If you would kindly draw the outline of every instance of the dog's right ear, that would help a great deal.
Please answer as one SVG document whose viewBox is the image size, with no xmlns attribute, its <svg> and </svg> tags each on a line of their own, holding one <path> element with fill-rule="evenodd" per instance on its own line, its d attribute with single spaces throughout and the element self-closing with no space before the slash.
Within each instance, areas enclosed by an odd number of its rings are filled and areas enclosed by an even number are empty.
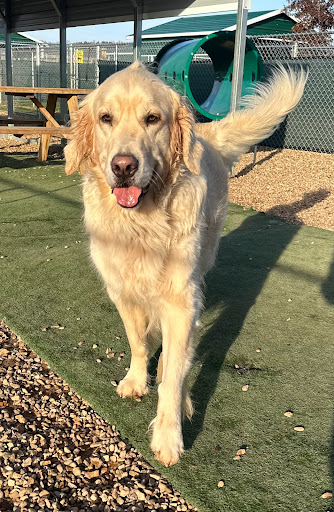
<svg viewBox="0 0 334 512">
<path fill-rule="evenodd" d="M 80 166 L 82 171 L 84 170 L 93 164 L 95 159 L 94 155 L 95 151 L 94 130 L 94 126 L 93 117 L 89 105 L 85 99 L 79 110 L 71 115 L 71 140 L 64 150 L 66 162 L 65 167 L 65 171 L 67 175 L 71 174 L 78 170 Z"/>
</svg>

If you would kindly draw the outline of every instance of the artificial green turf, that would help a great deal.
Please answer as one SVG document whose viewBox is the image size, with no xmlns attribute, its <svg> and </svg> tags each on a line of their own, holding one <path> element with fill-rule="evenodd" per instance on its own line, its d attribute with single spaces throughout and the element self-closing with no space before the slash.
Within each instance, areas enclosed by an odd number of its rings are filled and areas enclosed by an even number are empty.
<svg viewBox="0 0 334 512">
<path fill-rule="evenodd" d="M 83 227 L 80 176 L 65 177 L 63 166 L 59 161 L 37 166 L 34 158 L 9 155 L 0 158 L 0 245 L 1 295 L 0 317 L 49 363 L 67 382 L 101 414 L 112 423 L 201 511 L 258 512 L 326 512 L 331 505 L 319 496 L 332 487 L 333 458 L 332 427 L 333 342 L 334 266 L 333 261 L 334 233 L 320 229 L 296 226 L 235 205 L 230 206 L 216 267 L 207 280 L 207 304 L 198 336 L 197 359 L 189 377 L 197 412 L 192 421 L 184 426 L 186 451 L 179 464 L 166 469 L 154 461 L 149 446 L 148 425 L 154 415 L 157 399 L 156 387 L 140 402 L 119 399 L 111 382 L 122 378 L 129 363 L 129 351 L 122 323 L 89 259 L 88 240 Z M 124 360 L 107 359 L 104 352 L 109 346 L 118 353 L 125 350 Z M 240 461 L 233 460 L 237 450 L 245 444 L 248 449 Z M 252 364 L 255 368 L 240 375 L 234 368 L 235 363 L 241 367 Z M 57 323 L 66 326 L 64 330 L 51 329 L 42 333 L 43 328 Z M 298 433 L 294 430 L 295 425 L 303 425 L 306 431 Z M 285 410 L 294 410 L 293 418 L 284 417 Z M 216 487 L 219 480 L 225 480 L 224 488 Z M 248 392 L 240 390 L 244 384 L 250 384 Z M 74 350 L 81 339 L 86 343 Z M 91 349 L 95 342 L 99 349 Z"/>
</svg>

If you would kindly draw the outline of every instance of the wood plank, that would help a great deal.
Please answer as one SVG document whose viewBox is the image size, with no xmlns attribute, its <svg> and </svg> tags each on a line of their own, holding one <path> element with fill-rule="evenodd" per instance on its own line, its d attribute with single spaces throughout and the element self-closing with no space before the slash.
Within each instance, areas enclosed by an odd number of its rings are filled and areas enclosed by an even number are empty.
<svg viewBox="0 0 334 512">
<path fill-rule="evenodd" d="M 67 137 L 70 132 L 70 128 L 65 126 L 55 127 L 51 127 L 35 126 L 37 127 L 29 126 L 0 126 L 0 134 L 14 134 L 12 135 L 21 134 L 40 134 L 40 135 L 44 134 L 48 136 L 53 135 L 63 136 Z"/>
<path fill-rule="evenodd" d="M 60 126 L 58 122 L 54 119 L 53 115 L 51 115 L 49 111 L 45 108 L 37 98 L 33 97 L 31 100 L 37 107 L 44 116 L 53 126 L 58 127 Z M 56 95 L 55 98 L 55 104 L 57 100 L 57 99 Z"/>
<path fill-rule="evenodd" d="M 50 135 L 42 134 L 38 154 L 38 160 L 42 161 L 46 161 L 47 159 L 50 142 Z M 53 94 L 49 94 L 47 102 L 46 110 L 53 119 L 55 112 L 57 100 L 57 96 Z M 46 127 L 51 127 L 53 123 L 49 120 L 46 121 Z"/>
<path fill-rule="evenodd" d="M 69 113 L 72 121 L 72 116 L 74 112 L 78 111 L 79 107 L 78 103 L 78 99 L 77 96 L 70 96 L 67 101 Z"/>
<path fill-rule="evenodd" d="M 7 119 L 1 119 L 0 117 L 0 125 L 21 125 L 19 124 L 25 125 L 44 126 L 44 121 L 40 120 L 36 120 L 18 119 L 11 119 L 5 118 Z"/>
<path fill-rule="evenodd" d="M 92 89 L 81 89 L 59 88 L 54 88 L 32 87 L 28 87 L 6 86 L 0 86 L 0 92 L 8 93 L 13 95 L 17 94 L 21 94 L 23 93 L 28 95 L 31 94 L 55 94 L 58 96 L 62 95 L 66 96 L 71 95 L 84 95 L 88 94 L 94 90 Z"/>
</svg>

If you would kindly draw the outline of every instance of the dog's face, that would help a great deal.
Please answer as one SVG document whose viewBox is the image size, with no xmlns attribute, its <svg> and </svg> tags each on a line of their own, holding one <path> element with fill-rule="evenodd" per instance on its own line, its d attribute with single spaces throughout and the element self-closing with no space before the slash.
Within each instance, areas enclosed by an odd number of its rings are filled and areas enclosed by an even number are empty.
<svg viewBox="0 0 334 512">
<path fill-rule="evenodd" d="M 150 188 L 161 189 L 183 163 L 191 172 L 198 174 L 199 151 L 203 149 L 195 137 L 193 129 L 194 119 L 178 95 L 158 78 L 137 62 L 128 68 L 110 77 L 85 99 L 72 125 L 73 139 L 65 149 L 67 174 L 74 172 L 78 167 L 89 168 L 104 178 L 114 194 L 119 205 L 125 208 L 132 208 L 138 205 Z"/>
</svg>

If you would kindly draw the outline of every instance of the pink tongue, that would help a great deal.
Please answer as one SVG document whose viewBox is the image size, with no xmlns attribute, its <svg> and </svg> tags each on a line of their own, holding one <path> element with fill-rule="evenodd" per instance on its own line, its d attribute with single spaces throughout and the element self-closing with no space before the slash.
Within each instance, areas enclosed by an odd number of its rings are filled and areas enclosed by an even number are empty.
<svg viewBox="0 0 334 512">
<path fill-rule="evenodd" d="M 118 204 L 124 207 L 133 207 L 137 205 L 139 200 L 139 196 L 142 194 L 142 189 L 134 186 L 129 187 L 115 188 L 114 187 L 113 192 L 117 200 Z"/>
</svg>

